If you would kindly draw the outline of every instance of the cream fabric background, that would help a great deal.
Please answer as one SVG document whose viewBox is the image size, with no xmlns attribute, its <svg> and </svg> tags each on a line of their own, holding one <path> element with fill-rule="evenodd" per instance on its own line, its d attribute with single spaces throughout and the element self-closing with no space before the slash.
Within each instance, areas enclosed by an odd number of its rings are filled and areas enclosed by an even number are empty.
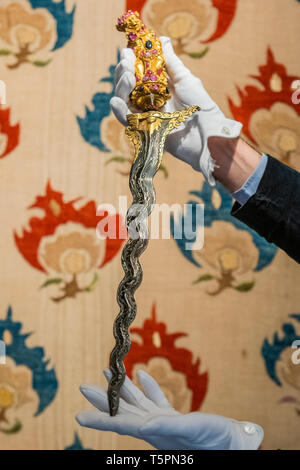
<svg viewBox="0 0 300 470">
<path fill-rule="evenodd" d="M 105 166 L 105 156 L 83 140 L 75 116 L 84 116 L 84 104 L 89 104 L 94 93 L 109 89 L 109 84 L 99 84 L 99 80 L 115 62 L 117 49 L 125 45 L 125 38 L 114 29 L 115 20 L 126 8 L 124 1 L 77 0 L 73 35 L 70 41 L 53 55 L 53 61 L 46 67 L 36 68 L 26 64 L 14 70 L 7 69 L 4 56 L 0 61 L 1 79 L 7 83 L 7 104 L 11 109 L 11 121 L 21 123 L 20 143 L 13 153 L 1 160 L 0 212 L 1 218 L 0 256 L 1 318 L 5 316 L 8 305 L 12 305 L 14 321 L 21 321 L 25 332 L 35 332 L 28 340 L 28 346 L 42 345 L 55 368 L 60 385 L 55 399 L 39 417 L 33 417 L 37 400 L 19 409 L 18 415 L 23 423 L 23 430 L 14 435 L 0 434 L 0 449 L 62 449 L 71 444 L 76 430 L 85 447 L 96 449 L 143 449 L 151 448 L 141 441 L 111 433 L 80 429 L 74 419 L 75 413 L 89 406 L 77 390 L 80 383 L 106 384 L 101 371 L 107 366 L 109 354 L 113 346 L 112 325 L 118 310 L 115 298 L 117 286 L 122 277 L 120 254 L 100 272 L 100 280 L 93 292 L 56 304 L 49 299 L 49 291 L 37 289 L 43 281 L 43 275 L 28 264 L 16 248 L 12 232 L 27 226 L 29 217 L 40 212 L 27 210 L 38 194 L 43 194 L 48 178 L 55 190 L 63 192 L 68 201 L 80 196 L 89 201 L 117 203 L 119 195 L 129 194 L 127 179 L 116 172 L 114 164 Z M 242 294 L 229 288 L 214 298 L 205 293 L 206 287 L 191 284 L 200 272 L 182 256 L 173 240 L 152 241 L 142 260 L 144 271 L 143 283 L 137 294 L 138 313 L 134 326 L 141 326 L 150 315 L 152 304 L 156 302 L 158 320 L 167 323 L 169 332 L 182 331 L 189 335 L 177 342 L 201 359 L 201 372 L 209 371 L 208 391 L 202 407 L 202 411 L 255 422 L 263 426 L 265 433 L 263 449 L 285 449 L 300 448 L 300 421 L 292 406 L 277 404 L 283 393 L 266 374 L 264 362 L 260 352 L 264 338 L 272 339 L 273 332 L 280 331 L 289 314 L 298 312 L 300 301 L 300 271 L 297 264 L 279 250 L 270 266 L 253 276 L 257 281 L 254 290 Z M 216 102 L 230 115 L 227 97 L 239 102 L 235 84 L 241 87 L 256 82 L 248 75 L 257 74 L 258 66 L 266 63 L 266 48 L 270 44 L 277 61 L 286 65 L 289 75 L 300 75 L 298 44 L 299 40 L 300 4 L 295 0 L 239 0 L 236 15 L 226 34 L 212 44 L 210 52 L 198 61 L 184 55 L 184 63 L 200 77 Z M 184 164 L 166 154 L 165 160 L 170 176 L 166 180 L 161 173 L 156 178 L 157 202 L 184 204 L 189 198 L 188 191 L 200 189 L 204 179 Z M 68 8 L 75 4 L 70 0 Z"/>
</svg>

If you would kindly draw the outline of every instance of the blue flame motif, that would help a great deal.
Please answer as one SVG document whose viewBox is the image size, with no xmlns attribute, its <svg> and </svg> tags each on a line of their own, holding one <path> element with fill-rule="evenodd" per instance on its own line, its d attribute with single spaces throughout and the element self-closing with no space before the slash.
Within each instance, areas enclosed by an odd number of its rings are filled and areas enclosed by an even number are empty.
<svg viewBox="0 0 300 470">
<path fill-rule="evenodd" d="M 270 377 L 278 386 L 283 386 L 277 374 L 276 370 L 276 366 L 277 362 L 280 358 L 283 351 L 287 348 L 291 347 L 292 343 L 297 340 L 300 340 L 300 335 L 297 334 L 294 325 L 291 323 L 284 323 L 282 329 L 284 334 L 281 339 L 276 331 L 274 334 L 273 339 L 273 343 L 270 343 L 267 338 L 264 340 L 261 352 L 264 359 L 267 372 Z M 288 316 L 300 323 L 300 314 L 292 314 Z"/>
<path fill-rule="evenodd" d="M 171 232 L 173 237 L 177 230 L 181 229 L 183 235 L 182 239 L 175 239 L 178 247 L 185 258 L 197 267 L 202 267 L 194 257 L 194 250 L 186 250 L 186 244 L 191 244 L 196 242 L 196 233 L 192 239 L 186 239 L 185 234 L 184 227 L 188 227 L 192 226 L 194 232 L 196 232 L 196 206 L 203 201 L 204 204 L 204 227 L 210 227 L 214 221 L 225 221 L 229 222 L 239 230 L 247 231 L 251 234 L 253 241 L 259 252 L 259 259 L 254 271 L 260 271 L 269 265 L 272 261 L 277 251 L 277 247 L 271 244 L 261 237 L 253 230 L 240 221 L 232 217 L 230 213 L 232 206 L 232 198 L 228 192 L 218 182 L 215 187 L 219 194 L 221 199 L 221 205 L 217 210 L 212 201 L 212 197 L 214 189 L 205 181 L 201 191 L 191 191 L 189 194 L 198 198 L 198 201 L 192 199 L 186 203 L 192 208 L 176 223 L 173 216 L 171 218 Z"/>
<path fill-rule="evenodd" d="M 75 431 L 74 436 L 74 440 L 73 444 L 65 448 L 64 450 L 93 450 L 91 449 L 85 448 L 82 443 L 77 433 Z"/>
<path fill-rule="evenodd" d="M 85 141 L 99 150 L 103 152 L 110 152 L 101 139 L 101 126 L 103 119 L 109 115 L 111 111 L 110 108 L 110 100 L 114 95 L 115 88 L 114 81 L 114 72 L 117 64 L 116 64 L 109 67 L 109 75 L 101 79 L 100 82 L 107 82 L 111 84 L 112 88 L 111 92 L 107 93 L 103 92 L 99 92 L 94 95 L 92 99 L 93 109 L 89 109 L 86 105 L 85 110 L 86 114 L 84 118 L 78 117 L 77 115 L 77 121 L 79 125 L 81 134 Z M 117 57 L 117 63 L 120 61 L 120 53 L 118 50 Z"/>
<path fill-rule="evenodd" d="M 33 9 L 40 8 L 44 8 L 48 10 L 54 18 L 56 22 L 57 35 L 57 39 L 55 44 L 52 50 L 54 51 L 64 46 L 65 43 L 69 41 L 72 36 L 73 31 L 74 17 L 76 8 L 75 4 L 70 14 L 66 10 L 65 0 L 61 0 L 61 2 L 55 2 L 52 0 L 29 0 L 30 3 Z"/>
<path fill-rule="evenodd" d="M 9 306 L 7 313 L 6 319 L 0 321 L 0 339 L 3 340 L 4 332 L 9 331 L 12 337 L 12 343 L 6 345 L 6 356 L 12 358 L 17 365 L 23 365 L 28 367 L 32 372 L 32 385 L 39 398 L 39 404 L 35 416 L 37 416 L 43 412 L 50 404 L 54 399 L 56 395 L 58 387 L 58 383 L 54 367 L 48 370 L 47 367 L 50 361 L 48 360 L 44 360 L 44 349 L 41 347 L 28 348 L 26 344 L 26 340 L 33 333 L 21 334 L 22 328 L 22 323 L 13 321 L 12 316 L 12 310 Z"/>
</svg>

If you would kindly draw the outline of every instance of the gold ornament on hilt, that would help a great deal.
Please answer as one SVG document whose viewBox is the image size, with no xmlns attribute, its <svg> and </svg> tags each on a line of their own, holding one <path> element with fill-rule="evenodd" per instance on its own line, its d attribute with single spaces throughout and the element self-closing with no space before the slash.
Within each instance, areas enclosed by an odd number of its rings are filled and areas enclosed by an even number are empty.
<svg viewBox="0 0 300 470">
<path fill-rule="evenodd" d="M 200 108 L 195 106 L 169 113 L 160 111 L 170 97 L 165 60 L 163 55 L 161 42 L 154 32 L 146 28 L 139 17 L 139 13 L 131 10 L 118 19 L 117 27 L 119 31 L 125 32 L 128 40 L 128 47 L 132 48 L 136 56 L 135 69 L 136 85 L 130 96 L 130 101 L 133 107 L 142 111 L 127 116 L 128 125 L 125 132 L 135 148 L 135 157 L 130 171 L 129 184 L 133 198 L 133 202 L 127 212 L 126 222 L 129 238 L 122 252 L 122 265 L 125 275 L 118 288 L 117 299 L 120 311 L 114 323 L 114 335 L 116 342 L 110 356 L 110 368 L 112 375 L 108 388 L 108 397 L 111 416 L 115 416 L 118 410 L 120 391 L 126 376 L 126 371 L 123 361 L 131 346 L 129 327 L 135 318 L 137 309 L 134 294 L 142 281 L 142 270 L 139 258 L 148 246 L 148 231 L 147 220 L 154 207 L 155 201 L 155 192 L 153 184 L 153 179 L 159 168 L 162 160 L 165 141 L 168 134 L 177 127 Z"/>
<path fill-rule="evenodd" d="M 159 39 L 154 32 L 146 28 L 139 17 L 139 13 L 131 10 L 118 19 L 118 23 L 116 27 L 119 31 L 125 32 L 127 37 L 128 43 L 127 47 L 132 49 L 136 55 L 135 70 L 136 85 L 130 96 L 131 103 L 137 108 L 143 111 L 158 110 L 163 107 L 166 102 L 171 96 L 168 89 L 168 81 L 166 67 L 161 44 Z"/>
</svg>

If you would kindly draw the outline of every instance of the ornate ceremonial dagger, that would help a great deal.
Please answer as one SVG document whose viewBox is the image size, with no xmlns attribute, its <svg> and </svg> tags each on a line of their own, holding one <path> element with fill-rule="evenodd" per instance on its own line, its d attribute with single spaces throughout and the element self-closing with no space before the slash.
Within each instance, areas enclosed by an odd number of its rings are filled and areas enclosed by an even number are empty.
<svg viewBox="0 0 300 470">
<path fill-rule="evenodd" d="M 110 368 L 112 375 L 108 388 L 108 397 L 111 416 L 115 416 L 118 410 L 120 390 L 127 375 L 123 361 L 130 349 L 131 344 L 129 332 L 129 328 L 136 316 L 137 308 L 134 293 L 141 283 L 143 274 L 139 258 L 148 245 L 148 234 L 147 219 L 154 207 L 155 201 L 155 192 L 153 184 L 153 179 L 161 164 L 166 136 L 174 129 L 200 108 L 196 106 L 170 113 L 159 111 L 170 97 L 166 67 L 160 41 L 153 31 L 147 29 L 140 19 L 138 12 L 130 10 L 118 19 L 117 27 L 118 31 L 125 32 L 128 40 L 128 47 L 133 49 L 136 56 L 135 69 L 136 85 L 130 96 L 130 100 L 133 107 L 142 111 L 127 116 L 128 125 L 125 132 L 135 148 L 135 156 L 130 173 L 129 184 L 133 198 L 133 202 L 127 212 L 126 222 L 129 238 L 123 250 L 121 260 L 125 275 L 118 288 L 117 299 L 120 311 L 114 323 L 113 331 L 116 342 L 110 356 Z"/>
</svg>

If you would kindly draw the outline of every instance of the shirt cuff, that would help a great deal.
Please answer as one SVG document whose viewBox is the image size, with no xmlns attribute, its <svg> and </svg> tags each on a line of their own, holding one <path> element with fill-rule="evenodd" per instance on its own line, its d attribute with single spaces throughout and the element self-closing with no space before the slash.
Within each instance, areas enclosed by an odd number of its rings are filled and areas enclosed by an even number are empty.
<svg viewBox="0 0 300 470">
<path fill-rule="evenodd" d="M 249 198 L 255 194 L 265 170 L 267 164 L 268 158 L 266 154 L 262 154 L 261 160 L 258 166 L 252 174 L 240 189 L 231 194 L 234 199 L 241 205 L 243 205 L 247 202 Z"/>
</svg>

